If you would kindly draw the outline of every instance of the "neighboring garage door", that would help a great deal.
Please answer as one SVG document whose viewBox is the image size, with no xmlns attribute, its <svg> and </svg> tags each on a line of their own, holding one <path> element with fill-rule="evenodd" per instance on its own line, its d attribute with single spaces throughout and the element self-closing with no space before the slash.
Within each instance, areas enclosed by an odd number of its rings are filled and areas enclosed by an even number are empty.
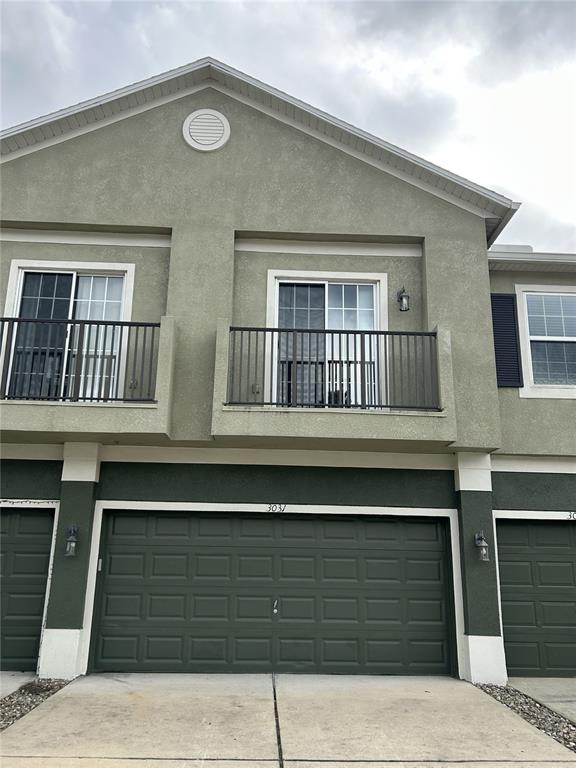
<svg viewBox="0 0 576 768">
<path fill-rule="evenodd" d="M 1 611 L 0 642 L 1 655 L 0 666 L 4 670 L 36 671 L 49 564 L 53 525 L 52 510 L 1 509 Z"/>
<path fill-rule="evenodd" d="M 245 516 L 220 516 L 215 514 L 114 512 L 108 515 L 104 533 L 103 566 L 98 594 L 93 647 L 93 668 L 103 671 L 214 671 L 239 672 L 271 670 L 344 673 L 439 674 L 451 672 L 448 552 L 443 521 L 390 518 L 332 518 Z"/>
<path fill-rule="evenodd" d="M 512 676 L 576 676 L 576 522 L 499 521 L 497 527 L 505 648 L 508 672 Z"/>
</svg>

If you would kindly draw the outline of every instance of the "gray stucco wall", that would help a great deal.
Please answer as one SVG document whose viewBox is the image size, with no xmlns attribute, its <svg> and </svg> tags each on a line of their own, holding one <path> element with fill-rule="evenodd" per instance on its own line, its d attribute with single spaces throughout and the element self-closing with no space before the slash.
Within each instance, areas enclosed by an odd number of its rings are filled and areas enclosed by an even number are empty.
<svg viewBox="0 0 576 768">
<path fill-rule="evenodd" d="M 102 245 L 82 245 L 41 243 L 3 242 L 0 254 L 0 302 L 4 311 L 11 262 L 14 258 L 19 260 L 120 263 L 131 263 L 135 265 L 134 295 L 133 299 L 132 320 L 136 322 L 158 322 L 165 313 L 166 307 L 170 252 L 168 248 L 150 248 Z"/>
<path fill-rule="evenodd" d="M 217 317 L 233 320 L 234 231 L 409 237 L 424 239 L 423 270 L 426 298 L 422 321 L 425 328 L 439 326 L 451 329 L 459 447 L 496 448 L 500 439 L 490 314 L 484 220 L 213 90 L 206 90 L 21 158 L 3 166 L 4 216 L 8 220 L 172 227 L 167 313 L 175 317 L 178 335 L 174 385 L 173 438 L 182 441 L 209 440 Z M 223 110 L 232 125 L 231 139 L 223 149 L 213 153 L 196 153 L 182 141 L 181 124 L 189 112 L 202 106 Z"/>
<path fill-rule="evenodd" d="M 520 398 L 518 389 L 501 388 L 499 392 L 500 413 L 502 428 L 502 445 L 499 452 L 509 454 L 538 455 L 576 455 L 576 400 L 547 398 Z M 515 285 L 545 285 L 572 286 L 576 285 L 576 272 L 546 272 L 526 271 L 522 272 L 492 271 L 490 275 L 491 291 L 497 293 L 515 293 Z"/>
<path fill-rule="evenodd" d="M 421 258 L 413 257 L 318 255 L 292 254 L 237 253 L 235 257 L 233 305 L 233 321 L 235 325 L 266 325 L 267 270 L 288 270 L 375 273 L 386 273 L 388 277 L 387 309 L 389 330 L 404 331 L 417 331 L 428 330 L 424 326 L 424 310 L 422 296 L 422 269 Z M 395 293 L 404 285 L 410 295 L 410 312 L 400 312 Z"/>
</svg>

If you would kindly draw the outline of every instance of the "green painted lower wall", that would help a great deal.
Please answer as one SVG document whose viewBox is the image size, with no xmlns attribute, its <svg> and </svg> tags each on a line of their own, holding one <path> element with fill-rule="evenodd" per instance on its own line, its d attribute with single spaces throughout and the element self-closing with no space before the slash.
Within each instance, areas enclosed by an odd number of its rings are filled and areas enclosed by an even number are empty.
<svg viewBox="0 0 576 768">
<path fill-rule="evenodd" d="M 59 512 L 46 624 L 47 628 L 82 628 L 83 618 L 93 519 L 96 484 L 87 482 L 62 482 L 60 494 L 60 508 Z M 75 557 L 65 557 L 67 528 L 72 525 L 79 526 L 77 553 Z"/>
<path fill-rule="evenodd" d="M 62 469 L 62 461 L 1 460 L 0 465 L 0 483 L 1 497 L 9 499 L 33 499 L 56 500 L 60 499 L 60 492 Z"/>
<path fill-rule="evenodd" d="M 523 473 L 505 472 L 493 472 L 492 477 L 494 509 L 510 509 L 540 511 L 576 511 L 576 474 Z"/>
<path fill-rule="evenodd" d="M 454 508 L 456 504 L 452 471 L 374 469 L 178 464 L 103 463 L 101 469 L 98 498 L 111 500 L 184 501 L 218 503 L 283 503 Z"/>
<path fill-rule="evenodd" d="M 492 493 L 483 491 L 457 491 L 458 500 L 462 581 L 465 627 L 465 633 L 471 635 L 495 636 L 501 634 L 501 630 L 498 606 L 498 588 L 493 529 Z M 489 543 L 490 562 L 482 562 L 478 560 L 478 551 L 474 544 L 475 533 L 483 530 Z"/>
</svg>

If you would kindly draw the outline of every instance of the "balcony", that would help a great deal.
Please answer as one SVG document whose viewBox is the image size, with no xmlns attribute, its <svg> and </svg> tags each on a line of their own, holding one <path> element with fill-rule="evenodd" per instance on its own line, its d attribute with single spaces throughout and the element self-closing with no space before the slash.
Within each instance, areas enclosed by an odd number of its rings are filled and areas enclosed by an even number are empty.
<svg viewBox="0 0 576 768">
<path fill-rule="evenodd" d="M 420 448 L 454 442 L 455 432 L 450 334 L 441 331 L 415 332 L 348 331 L 243 327 L 221 328 L 218 333 L 213 425 L 213 435 L 229 441 L 244 437 L 282 439 L 378 441 L 390 448 L 413 442 Z"/>
<path fill-rule="evenodd" d="M 87 433 L 134 432 L 167 433 L 173 357 L 173 318 L 163 318 L 161 323 L 150 323 L 2 318 L 0 322 L 0 395 L 3 430 Z"/>
</svg>

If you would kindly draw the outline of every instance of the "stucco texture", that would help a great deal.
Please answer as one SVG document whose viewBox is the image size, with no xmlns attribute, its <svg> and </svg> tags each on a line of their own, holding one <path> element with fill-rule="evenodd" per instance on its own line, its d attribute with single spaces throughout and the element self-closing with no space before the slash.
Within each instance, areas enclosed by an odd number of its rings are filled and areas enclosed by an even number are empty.
<svg viewBox="0 0 576 768">
<path fill-rule="evenodd" d="M 3 308 L 6 304 L 6 294 L 12 260 L 87 262 L 100 262 L 104 264 L 126 263 L 135 265 L 134 295 L 131 319 L 136 322 L 158 322 L 166 310 L 167 291 L 169 268 L 169 248 L 145 248 L 134 246 L 88 245 L 41 243 L 3 242 L 0 254 L 0 298 Z M 13 311 L 6 307 L 7 313 L 12 316 Z M 13 305 L 13 297 L 9 297 L 9 305 Z"/>
<path fill-rule="evenodd" d="M 520 398 L 520 389 L 502 387 L 499 391 L 499 402 L 502 431 L 502 443 L 499 452 L 507 454 L 550 455 L 566 456 L 576 455 L 576 400 L 548 398 Z M 556 286 L 576 286 L 576 272 L 539 272 L 533 271 L 503 272 L 497 271 L 490 274 L 491 291 L 495 293 L 515 293 L 515 285 Z"/>
<path fill-rule="evenodd" d="M 179 441 L 210 440 L 211 412 L 217 319 L 233 320 L 234 240 L 235 231 L 371 236 L 423 239 L 422 276 L 426 301 L 414 307 L 413 319 L 421 312 L 422 331 L 439 326 L 452 331 L 457 447 L 483 449 L 498 448 L 500 439 L 489 299 L 489 285 L 484 220 L 216 91 L 207 89 L 68 141 L 19 158 L 3 166 L 4 217 L 9 220 L 172 228 L 172 243 L 166 312 L 175 317 L 178 339 L 174 378 L 172 438 Z M 217 152 L 197 153 L 182 140 L 181 129 L 184 118 L 200 106 L 221 110 L 229 119 L 232 131 L 229 143 Z M 415 277 L 413 260 L 406 264 L 406 284 Z M 396 279 L 402 284 L 400 264 Z"/>
</svg>

